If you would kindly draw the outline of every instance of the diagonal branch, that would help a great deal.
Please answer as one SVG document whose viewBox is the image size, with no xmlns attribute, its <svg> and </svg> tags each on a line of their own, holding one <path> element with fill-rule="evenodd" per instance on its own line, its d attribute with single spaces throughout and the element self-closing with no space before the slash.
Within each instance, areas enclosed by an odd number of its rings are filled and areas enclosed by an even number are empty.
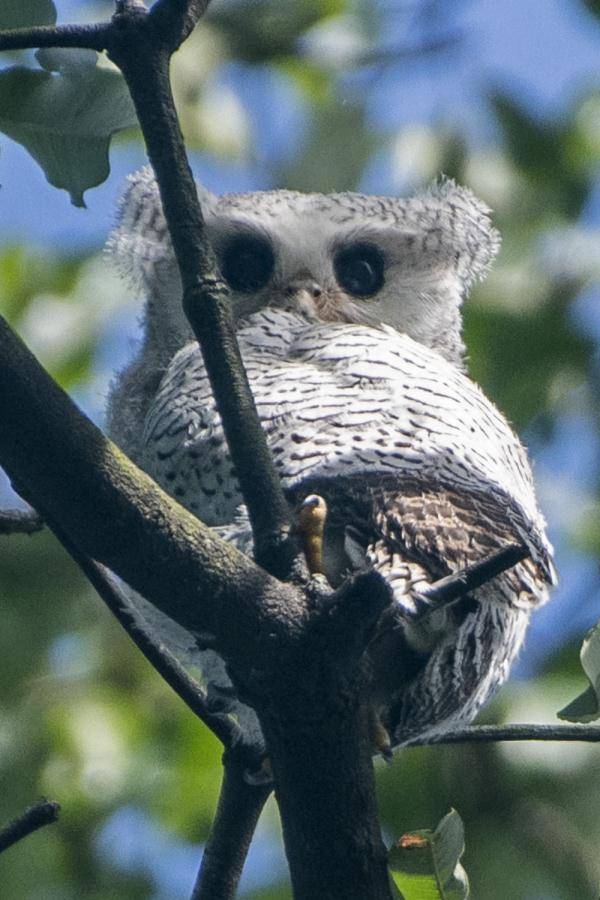
<svg viewBox="0 0 600 900">
<path fill-rule="evenodd" d="M 49 524 L 55 534 L 132 640 L 150 663 L 188 707 L 219 739 L 226 749 L 232 748 L 243 740 L 243 731 L 228 713 L 212 711 L 205 690 L 186 670 L 166 646 L 153 640 L 136 616 L 126 595 L 105 567 L 81 553 L 69 538 L 56 527 Z"/>
<path fill-rule="evenodd" d="M 209 632 L 217 635 L 220 653 L 245 668 L 256 666 L 256 652 L 266 661 L 276 653 L 279 639 L 301 630 L 308 614 L 307 603 L 299 591 L 274 579 L 182 508 L 145 475 L 82 414 L 0 317 L 0 463 L 18 488 L 74 542 L 80 551 L 104 564 L 166 614 L 191 632 Z"/>
<path fill-rule="evenodd" d="M 228 289 L 220 274 L 216 259 L 205 235 L 203 218 L 194 181 L 187 158 L 169 83 L 169 53 L 155 36 L 154 29 L 139 27 L 140 14 L 129 19 L 122 16 L 119 29 L 111 37 L 109 55 L 122 71 L 129 88 L 159 187 L 165 215 L 182 280 L 184 309 L 200 346 L 252 527 L 256 560 L 268 570 L 281 577 L 288 576 L 292 560 L 292 550 L 289 539 L 289 511 L 258 416 L 235 336 Z M 167 14 L 173 4 L 162 3 L 152 15 Z M 182 4 L 198 12 L 203 3 Z"/>
<path fill-rule="evenodd" d="M 7 825 L 0 829 L 0 853 L 30 834 L 39 829 L 58 820 L 60 806 L 58 802 L 43 799 L 25 810 L 21 815 L 16 818 Z"/>
<path fill-rule="evenodd" d="M 435 582 L 421 592 L 421 596 L 425 598 L 429 609 L 451 604 L 473 590 L 481 586 L 495 577 L 523 560 L 530 555 L 528 549 L 522 544 L 509 544 L 485 558 Z"/>
</svg>

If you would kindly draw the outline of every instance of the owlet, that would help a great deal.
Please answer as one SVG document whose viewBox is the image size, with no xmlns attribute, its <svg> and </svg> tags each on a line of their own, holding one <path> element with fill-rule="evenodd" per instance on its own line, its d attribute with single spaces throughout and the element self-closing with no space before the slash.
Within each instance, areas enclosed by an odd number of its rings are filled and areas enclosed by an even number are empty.
<svg viewBox="0 0 600 900">
<path fill-rule="evenodd" d="M 199 188 L 208 234 L 229 288 L 240 347 L 264 431 L 291 507 L 295 509 L 311 494 L 321 495 L 329 507 L 324 544 L 324 572 L 334 586 L 356 568 L 373 567 L 389 582 L 394 598 L 393 609 L 384 618 L 369 650 L 372 700 L 395 743 L 407 743 L 469 722 L 506 676 L 521 645 L 532 610 L 545 601 L 553 578 L 552 554 L 534 492 L 530 467 L 523 447 L 504 418 L 465 373 L 460 307 L 471 285 L 485 273 L 500 244 L 486 207 L 465 189 L 447 180 L 408 200 L 348 193 L 327 195 L 274 191 L 215 196 Z M 181 288 L 156 186 L 150 171 L 133 175 L 122 204 L 120 222 L 108 244 L 120 267 L 142 286 L 146 296 L 143 337 L 136 357 L 114 382 L 109 403 L 109 432 L 128 454 L 188 509 L 247 553 L 253 552 L 249 525 L 200 352 L 181 309 Z M 531 554 L 525 560 L 452 605 L 418 614 L 423 587 L 514 542 L 522 542 Z M 205 655 L 208 680 L 225 693 L 228 681 L 221 664 Z"/>
</svg>

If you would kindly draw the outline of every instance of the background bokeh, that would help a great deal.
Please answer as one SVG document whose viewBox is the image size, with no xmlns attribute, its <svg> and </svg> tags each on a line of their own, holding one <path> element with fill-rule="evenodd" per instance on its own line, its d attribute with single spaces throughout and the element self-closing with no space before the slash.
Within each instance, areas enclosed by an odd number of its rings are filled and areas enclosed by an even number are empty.
<svg viewBox="0 0 600 900">
<path fill-rule="evenodd" d="M 556 712 L 586 685 L 577 660 L 584 631 L 600 618 L 599 414 L 600 244 L 600 3 L 590 0 L 451 0 L 215 0 L 210 15 L 176 56 L 172 76 L 195 173 L 214 192 L 283 186 L 308 190 L 358 189 L 381 194 L 408 194 L 443 172 L 468 185 L 492 207 L 504 240 L 499 262 L 465 307 L 471 373 L 516 425 L 533 456 L 540 498 L 556 548 L 561 581 L 552 603 L 537 614 L 515 674 L 481 721 L 555 721 Z M 145 898 L 172 900 L 188 897 L 218 795 L 220 746 L 145 663 L 48 533 L 0 539 L 0 820 L 5 821 L 42 793 L 63 803 L 61 819 L 0 857 L 0 896 L 22 900 Z M 401 753 L 390 767 L 377 763 L 382 821 L 389 839 L 413 827 L 433 826 L 454 805 L 466 823 L 466 863 L 476 900 L 597 900 L 600 889 L 600 750 L 592 744 L 530 744 L 418 749 Z M 101 253 L 123 177 L 145 162 L 139 135 L 131 130 L 112 142 L 110 180 L 86 194 L 87 209 L 74 209 L 20 146 L 0 136 L 0 308 L 46 365 L 91 416 L 101 424 L 109 379 L 132 353 L 140 304 L 114 275 Z M 244 898 L 289 898 L 276 810 L 271 803 L 262 819 L 240 891 Z M 108 17 L 111 3 L 57 2 L 60 22 Z M 0 505 L 15 504 L 5 480 L 0 484 Z"/>
</svg>

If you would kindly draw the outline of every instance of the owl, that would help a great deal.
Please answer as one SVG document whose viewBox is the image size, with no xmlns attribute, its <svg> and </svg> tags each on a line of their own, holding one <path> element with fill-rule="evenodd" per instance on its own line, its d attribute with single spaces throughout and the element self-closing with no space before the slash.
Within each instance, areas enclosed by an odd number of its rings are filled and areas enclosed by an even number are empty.
<svg viewBox="0 0 600 900">
<path fill-rule="evenodd" d="M 230 292 L 239 345 L 264 431 L 292 512 L 316 495 L 326 501 L 328 512 L 323 541 L 323 571 L 333 587 L 354 571 L 373 568 L 386 580 L 394 597 L 368 649 L 369 700 L 396 745 L 430 738 L 470 721 L 505 678 L 521 645 L 532 610 L 545 601 L 554 576 L 551 548 L 537 504 L 527 455 L 505 419 L 466 374 L 460 309 L 471 285 L 485 274 L 500 244 L 487 208 L 469 191 L 443 179 L 425 192 L 406 200 L 346 193 L 328 195 L 273 191 L 215 196 L 199 186 L 207 233 Z M 142 339 L 135 359 L 114 381 L 108 403 L 109 432 L 124 450 L 180 503 L 247 554 L 252 554 L 252 535 L 200 350 L 181 309 L 181 286 L 155 183 L 149 169 L 131 177 L 109 248 L 120 269 L 142 287 L 146 297 Z M 529 552 L 527 559 L 450 605 L 422 607 L 426 586 L 516 541 Z M 232 692 L 222 662 L 203 654 L 206 680 L 224 694 Z"/>
</svg>

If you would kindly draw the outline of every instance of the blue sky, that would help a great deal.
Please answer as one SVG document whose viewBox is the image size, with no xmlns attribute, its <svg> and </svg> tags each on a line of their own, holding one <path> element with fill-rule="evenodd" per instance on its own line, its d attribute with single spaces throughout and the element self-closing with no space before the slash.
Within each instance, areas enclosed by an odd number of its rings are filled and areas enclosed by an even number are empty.
<svg viewBox="0 0 600 900">
<path fill-rule="evenodd" d="M 565 0 L 506 0 L 500 5 L 490 0 L 451 1 L 446 5 L 457 12 L 455 22 L 465 36 L 461 48 L 406 68 L 389 67 L 372 87 L 371 116 L 374 128 L 383 131 L 414 122 L 465 122 L 473 141 L 481 143 L 494 139 L 483 99 L 489 85 L 501 85 L 509 89 L 535 113 L 557 117 L 572 95 L 598 82 L 600 23 L 584 10 L 582 3 Z M 6 138 L 0 138 L 0 236 L 4 241 L 24 238 L 56 246 L 100 246 L 112 222 L 115 199 L 124 175 L 145 163 L 143 151 L 139 146 L 116 144 L 111 153 L 112 174 L 108 182 L 86 193 L 87 210 L 72 209 L 66 193 L 49 188 L 40 169 L 22 149 Z M 250 84 L 253 90 L 252 109 L 264 138 L 263 156 L 274 157 L 273 146 L 286 147 L 297 119 L 288 113 L 285 120 L 272 112 L 283 107 L 275 92 L 282 89 L 269 77 L 238 66 L 229 68 L 223 77 L 237 80 L 239 94 L 248 96 Z M 259 166 L 244 167 L 199 157 L 192 160 L 199 177 L 216 192 L 268 187 L 266 171 Z M 61 22 L 81 12 L 82 3 L 57 2 Z M 369 182 L 369 190 L 384 192 L 389 189 L 382 170 L 378 183 Z M 394 43 L 393 15 L 387 41 Z M 385 7 L 394 10 L 393 1 Z"/>
</svg>

